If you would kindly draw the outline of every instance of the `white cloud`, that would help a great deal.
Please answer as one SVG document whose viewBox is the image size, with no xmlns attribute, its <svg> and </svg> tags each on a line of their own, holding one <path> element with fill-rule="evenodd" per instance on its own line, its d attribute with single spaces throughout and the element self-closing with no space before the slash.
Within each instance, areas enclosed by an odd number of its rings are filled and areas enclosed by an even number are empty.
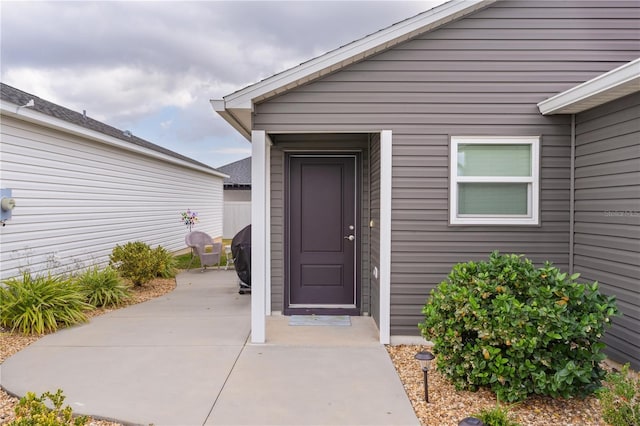
<svg viewBox="0 0 640 426">
<path fill-rule="evenodd" d="M 80 112 L 85 109 L 89 116 L 117 127 L 130 130 L 135 134 L 205 162 L 208 154 L 216 157 L 212 162 L 230 162 L 251 154 L 242 137 L 211 110 L 209 99 L 218 98 L 413 15 L 445 0 L 407 2 L 396 1 L 354 2 L 307 1 L 261 2 L 232 1 L 158 2 L 79 2 L 73 1 L 3 2 L 1 21 L 0 77 L 4 83 Z M 217 148 L 211 149 L 213 139 Z"/>
<path fill-rule="evenodd" d="M 212 149 L 207 152 L 214 154 L 244 154 L 247 156 L 251 155 L 251 149 L 250 147 L 244 148 L 234 148 L 224 147 L 226 148 Z"/>
<path fill-rule="evenodd" d="M 216 82 L 203 82 L 202 78 L 188 73 L 182 74 L 173 74 L 165 70 L 150 70 L 128 66 L 98 68 L 41 68 L 37 69 L 25 67 L 9 68 L 2 78 L 5 83 L 77 111 L 87 110 L 88 115 L 101 121 L 118 120 L 124 117 L 134 118 L 154 112 L 166 107 L 186 108 L 193 104 L 203 91 L 216 92 L 230 89 L 231 85 L 225 84 L 221 85 Z"/>
</svg>

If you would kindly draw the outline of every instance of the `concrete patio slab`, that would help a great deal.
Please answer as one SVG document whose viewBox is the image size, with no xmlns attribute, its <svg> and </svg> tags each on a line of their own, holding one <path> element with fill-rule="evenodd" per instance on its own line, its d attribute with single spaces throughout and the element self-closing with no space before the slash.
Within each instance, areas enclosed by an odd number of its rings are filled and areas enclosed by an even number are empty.
<svg viewBox="0 0 640 426">
<path fill-rule="evenodd" d="M 367 317 L 351 317 L 351 326 L 289 326 L 287 316 L 272 316 L 267 319 L 267 343 L 262 345 L 246 345 L 250 330 L 250 295 L 239 295 L 235 271 L 191 271 L 179 274 L 175 291 L 157 299 L 95 317 L 90 323 L 66 329 L 44 337 L 0 365 L 0 385 L 10 393 L 22 396 L 28 391 L 39 393 L 62 389 L 75 413 L 116 420 L 126 424 L 187 426 L 202 425 L 419 425 L 418 421 L 384 347 L 378 343 L 378 331 L 372 319 Z"/>
<path fill-rule="evenodd" d="M 13 394 L 24 395 L 28 390 L 37 393 L 62 389 L 67 398 L 65 404 L 70 405 L 76 413 L 86 414 L 133 424 L 148 425 L 203 425 L 240 351 L 242 346 L 207 346 L 193 347 L 165 346 L 109 347 L 53 346 L 43 347 L 38 345 L 6 361 L 2 367 L 2 385 Z"/>
<path fill-rule="evenodd" d="M 210 425 L 419 425 L 403 387 L 383 346 L 370 345 L 341 347 L 337 346 L 247 345 L 243 351 L 208 420 Z"/>
</svg>

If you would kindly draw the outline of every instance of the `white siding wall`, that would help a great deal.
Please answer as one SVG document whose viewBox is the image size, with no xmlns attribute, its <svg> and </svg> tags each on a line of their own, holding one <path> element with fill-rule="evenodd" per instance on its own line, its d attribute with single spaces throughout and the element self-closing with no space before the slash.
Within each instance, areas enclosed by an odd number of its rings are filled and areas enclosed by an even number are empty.
<svg viewBox="0 0 640 426">
<path fill-rule="evenodd" d="M 19 274 L 25 267 L 34 272 L 64 272 L 97 263 L 106 264 L 114 245 L 139 240 L 154 246 L 161 245 L 172 252 L 185 248 L 184 237 L 188 228 L 180 221 L 180 213 L 188 208 L 199 212 L 200 221 L 193 229 L 205 231 L 214 237 L 222 237 L 223 209 L 222 178 L 33 124 L 3 116 L 0 147 L 0 184 L 2 188 L 12 188 L 16 204 L 12 219 L 0 230 L 1 280 Z"/>
<path fill-rule="evenodd" d="M 224 221 L 223 232 L 224 238 L 232 238 L 242 229 L 251 223 L 251 191 L 250 190 L 228 190 L 224 191 Z"/>
</svg>

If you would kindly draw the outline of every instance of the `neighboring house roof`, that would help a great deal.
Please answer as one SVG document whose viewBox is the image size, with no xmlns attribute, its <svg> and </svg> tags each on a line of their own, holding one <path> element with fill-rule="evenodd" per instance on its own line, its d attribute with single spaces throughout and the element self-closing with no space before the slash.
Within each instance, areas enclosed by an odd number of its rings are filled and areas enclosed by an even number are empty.
<svg viewBox="0 0 640 426">
<path fill-rule="evenodd" d="M 388 49 L 424 33 L 434 30 L 452 21 L 459 19 L 495 3 L 498 0 L 453 0 L 360 39 L 280 73 L 228 95 L 222 99 L 210 101 L 214 110 L 250 141 L 252 106 L 256 103 L 273 97 L 322 77 Z"/>
<path fill-rule="evenodd" d="M 224 179 L 224 188 L 239 187 L 251 187 L 251 157 L 247 157 L 247 158 L 233 162 L 217 168 L 222 172 L 230 176 Z"/>
<path fill-rule="evenodd" d="M 143 148 L 137 150 L 144 153 L 158 153 L 157 157 L 165 160 L 174 159 L 221 177 L 227 176 L 214 168 L 185 156 L 147 141 L 132 134 L 101 122 L 82 114 L 0 82 L 0 98 L 3 102 L 2 107 L 2 113 L 14 115 L 30 121 L 36 121 L 43 124 L 42 120 L 37 119 L 29 111 L 33 111 L 69 123 L 73 127 L 64 129 L 86 136 L 93 135 L 92 139 L 100 139 L 104 142 L 108 142 L 104 137 L 117 139 L 126 142 L 123 146 Z M 98 135 L 83 132 L 80 128 L 99 133 Z M 11 108 L 4 102 L 10 103 L 18 107 Z M 61 127 L 49 122 L 50 127 Z M 33 105 L 30 104 L 33 99 Z"/>
<path fill-rule="evenodd" d="M 537 104 L 540 111 L 543 115 L 558 114 L 575 114 L 636 92 L 640 92 L 640 58 L 637 59 L 556 95 Z"/>
</svg>

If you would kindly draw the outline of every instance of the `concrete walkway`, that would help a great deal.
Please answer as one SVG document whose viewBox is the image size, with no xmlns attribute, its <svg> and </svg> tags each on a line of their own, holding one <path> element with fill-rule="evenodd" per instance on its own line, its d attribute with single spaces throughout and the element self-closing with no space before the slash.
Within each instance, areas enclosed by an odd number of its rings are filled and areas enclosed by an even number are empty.
<svg viewBox="0 0 640 426">
<path fill-rule="evenodd" d="M 161 425 L 415 425 L 419 423 L 384 347 L 377 343 L 377 331 L 371 318 L 353 317 L 351 326 L 288 326 L 288 317 L 278 316 L 270 317 L 267 323 L 268 343 L 261 345 L 247 344 L 250 328 L 250 295 L 238 295 L 235 272 L 210 270 L 203 273 L 193 270 L 179 274 L 175 291 L 157 299 L 100 316 L 87 324 L 67 329 L 45 337 L 7 360 L 0 367 L 0 385 L 10 393 L 21 396 L 30 391 L 37 393 L 62 389 L 75 412 L 118 421 L 126 424 Z"/>
</svg>

